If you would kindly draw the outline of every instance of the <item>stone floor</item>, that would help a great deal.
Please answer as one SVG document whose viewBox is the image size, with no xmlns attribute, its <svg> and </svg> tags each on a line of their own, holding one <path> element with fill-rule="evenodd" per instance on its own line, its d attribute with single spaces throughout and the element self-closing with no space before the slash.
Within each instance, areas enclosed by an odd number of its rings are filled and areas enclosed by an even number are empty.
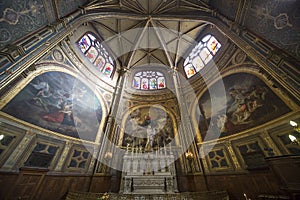
<svg viewBox="0 0 300 200">
<path fill-rule="evenodd" d="M 208 192 L 187 193 L 165 194 L 122 194 L 110 193 L 106 194 L 100 193 L 87 193 L 69 192 L 66 198 L 66 200 L 83 200 L 81 199 L 88 200 L 230 200 L 226 191 L 210 191 Z"/>
</svg>

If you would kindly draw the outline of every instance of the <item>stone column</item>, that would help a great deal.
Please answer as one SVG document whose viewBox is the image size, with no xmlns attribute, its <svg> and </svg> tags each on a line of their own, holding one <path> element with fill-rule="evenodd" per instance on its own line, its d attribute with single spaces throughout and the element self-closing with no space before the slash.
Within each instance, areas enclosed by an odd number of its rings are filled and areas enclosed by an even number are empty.
<svg viewBox="0 0 300 200">
<path fill-rule="evenodd" d="M 118 115 L 121 109 L 120 103 L 122 100 L 123 95 L 124 91 L 124 87 L 127 80 L 127 70 L 124 66 L 119 72 L 119 76 L 115 90 L 113 99 L 110 111 L 108 116 L 104 133 L 101 140 L 103 142 L 101 145 L 99 154 L 98 159 L 104 159 L 105 157 L 105 153 L 109 151 L 112 153 L 113 147 L 112 148 L 108 142 L 109 138 L 113 144 L 117 142 L 117 138 L 115 136 L 114 132 L 116 131 L 120 131 L 120 128 L 116 128 L 118 117 Z M 105 170 L 105 173 L 109 173 L 108 168 L 104 167 L 101 168 Z M 98 170 L 102 164 L 98 162 L 98 168 L 97 166 Z M 107 164 L 108 164 L 113 161 L 111 160 L 106 163 Z"/>
<path fill-rule="evenodd" d="M 180 76 L 179 72 L 175 69 L 174 68 L 173 74 L 173 78 L 175 90 L 180 112 L 180 122 L 181 122 L 178 130 L 179 134 L 183 136 L 180 141 L 183 149 L 184 150 L 190 149 L 188 150 L 193 153 L 194 158 L 190 161 L 194 163 L 194 169 L 191 170 L 195 172 L 200 172 L 200 168 L 198 152 L 194 139 L 195 139 L 195 135 L 193 133 L 193 129 L 189 114 L 189 112 L 186 103 L 185 96 L 183 92 L 183 87 L 187 87 L 188 85 L 183 83 L 183 77 Z M 185 165 L 185 172 L 187 173 L 188 168 L 188 164 L 186 159 L 184 159 Z"/>
</svg>

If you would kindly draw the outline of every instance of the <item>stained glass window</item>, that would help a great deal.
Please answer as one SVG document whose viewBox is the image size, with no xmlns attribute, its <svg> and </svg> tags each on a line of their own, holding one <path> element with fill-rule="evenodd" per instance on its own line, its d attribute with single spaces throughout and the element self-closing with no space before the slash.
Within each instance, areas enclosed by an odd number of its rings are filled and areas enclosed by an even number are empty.
<svg viewBox="0 0 300 200">
<path fill-rule="evenodd" d="M 164 74 L 160 72 L 156 71 L 142 71 L 136 73 L 133 78 L 132 86 L 134 89 L 143 90 L 153 90 L 162 89 L 166 88 L 166 82 Z"/>
<path fill-rule="evenodd" d="M 192 51 L 185 60 L 184 65 L 184 70 L 186 74 L 187 78 L 189 78 L 193 76 L 206 66 L 205 65 L 213 58 L 213 57 L 221 47 L 221 45 L 215 37 L 209 34 L 209 35 L 204 36 L 202 40 L 196 45 Z"/>
<path fill-rule="evenodd" d="M 86 33 L 77 43 L 79 47 L 82 52 L 95 67 L 98 70 L 108 77 L 111 77 L 114 71 L 115 67 L 112 57 L 110 56 L 108 52 L 103 45 L 98 40 L 95 36 L 90 33 Z"/>
</svg>

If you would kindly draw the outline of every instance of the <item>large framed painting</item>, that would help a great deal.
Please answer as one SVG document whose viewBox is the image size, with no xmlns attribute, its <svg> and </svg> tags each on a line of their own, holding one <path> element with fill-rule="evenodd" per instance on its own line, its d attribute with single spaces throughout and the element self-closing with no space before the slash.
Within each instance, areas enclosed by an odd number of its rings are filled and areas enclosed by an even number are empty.
<svg viewBox="0 0 300 200">
<path fill-rule="evenodd" d="M 66 73 L 53 71 L 51 72 L 47 72 L 36 77 L 27 85 L 7 104 L 0 110 L 16 118 L 51 131 L 53 131 L 68 136 L 85 140 L 94 141 L 96 137 L 102 117 L 102 108 L 98 99 L 90 88 L 76 78 Z"/>
<path fill-rule="evenodd" d="M 265 123 L 281 116 L 291 111 L 291 109 L 259 78 L 251 74 L 245 73 L 239 73 L 230 75 L 212 85 L 200 98 L 199 102 L 200 114 L 198 126 L 203 139 L 207 140 L 222 137 L 238 133 Z M 220 81 L 223 81 L 226 97 L 220 96 L 220 94 L 224 94 L 221 87 Z M 213 105 L 211 105 L 211 99 L 215 99 Z M 214 113 L 212 114 L 212 106 L 214 106 Z"/>
<path fill-rule="evenodd" d="M 125 124 L 124 135 L 122 141 L 122 146 L 126 146 L 128 145 L 132 147 L 138 147 L 146 149 L 156 149 L 170 144 L 174 137 L 174 131 L 171 117 L 169 115 L 164 109 L 153 107 L 148 107 L 138 108 L 132 111 L 126 119 Z"/>
</svg>

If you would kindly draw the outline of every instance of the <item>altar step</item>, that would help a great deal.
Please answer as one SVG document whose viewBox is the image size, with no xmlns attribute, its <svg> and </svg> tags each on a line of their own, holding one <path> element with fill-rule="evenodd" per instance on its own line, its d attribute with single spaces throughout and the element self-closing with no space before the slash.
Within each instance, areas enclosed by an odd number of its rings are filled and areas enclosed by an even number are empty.
<svg viewBox="0 0 300 200">
<path fill-rule="evenodd" d="M 104 193 L 95 193 L 73 192 L 69 192 L 66 198 L 66 200 L 100 200 L 104 199 L 107 200 L 229 200 L 228 192 L 224 191 L 209 191 L 207 192 L 193 192 L 169 194 L 128 194 L 108 193 L 110 194 Z M 103 198 L 103 197 L 107 197 L 108 198 Z"/>
</svg>

